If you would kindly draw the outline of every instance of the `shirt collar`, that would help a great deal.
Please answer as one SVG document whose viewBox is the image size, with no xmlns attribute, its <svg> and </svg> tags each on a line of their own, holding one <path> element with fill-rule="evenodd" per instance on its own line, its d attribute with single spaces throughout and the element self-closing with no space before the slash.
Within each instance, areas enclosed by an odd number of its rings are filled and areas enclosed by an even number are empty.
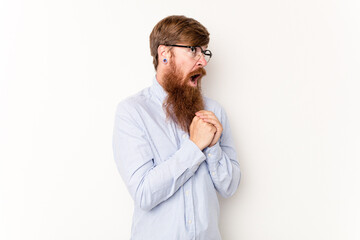
<svg viewBox="0 0 360 240">
<path fill-rule="evenodd" d="M 156 74 L 153 79 L 153 85 L 151 87 L 151 91 L 154 97 L 158 99 L 162 104 L 163 102 L 167 96 L 167 93 L 159 83 L 156 78 Z"/>
</svg>

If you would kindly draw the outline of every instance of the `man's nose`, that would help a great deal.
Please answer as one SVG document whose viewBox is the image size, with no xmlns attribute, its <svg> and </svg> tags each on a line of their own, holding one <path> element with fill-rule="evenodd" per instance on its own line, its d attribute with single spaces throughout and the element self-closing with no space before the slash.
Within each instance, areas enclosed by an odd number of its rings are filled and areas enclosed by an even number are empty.
<svg viewBox="0 0 360 240">
<path fill-rule="evenodd" d="M 204 54 L 200 54 L 200 57 L 197 63 L 197 65 L 200 65 L 204 67 L 207 65 L 207 60 L 206 62 Z"/>
</svg>

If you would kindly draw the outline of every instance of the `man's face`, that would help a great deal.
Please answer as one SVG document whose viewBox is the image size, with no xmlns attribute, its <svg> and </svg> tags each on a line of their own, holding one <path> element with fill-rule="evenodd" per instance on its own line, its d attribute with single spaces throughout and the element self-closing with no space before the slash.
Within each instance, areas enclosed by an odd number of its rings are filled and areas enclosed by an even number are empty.
<svg viewBox="0 0 360 240">
<path fill-rule="evenodd" d="M 172 55 L 170 61 L 177 71 L 178 77 L 183 80 L 178 84 L 186 84 L 192 87 L 198 87 L 199 84 L 202 77 L 206 74 L 204 68 L 207 64 L 207 63 L 202 54 L 194 54 L 190 48 L 174 47 L 172 49 Z M 187 46 L 189 45 L 180 43 L 177 45 L 183 45 Z M 203 46 L 203 50 L 207 48 L 207 46 Z"/>
</svg>

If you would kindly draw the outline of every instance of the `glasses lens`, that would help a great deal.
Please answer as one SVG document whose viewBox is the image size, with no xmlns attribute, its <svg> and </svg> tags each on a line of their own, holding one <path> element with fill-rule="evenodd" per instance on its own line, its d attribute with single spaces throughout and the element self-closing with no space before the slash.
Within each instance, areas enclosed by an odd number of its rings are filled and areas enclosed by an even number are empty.
<svg viewBox="0 0 360 240">
<path fill-rule="evenodd" d="M 207 63 L 208 62 L 209 62 L 211 58 L 212 54 L 210 50 L 205 50 L 204 53 L 204 57 Z"/>
<path fill-rule="evenodd" d="M 212 54 L 210 50 L 207 50 L 203 51 L 201 47 L 197 47 L 193 48 L 194 47 L 190 48 L 191 50 L 191 51 L 193 58 L 197 58 L 198 59 L 202 56 L 204 56 L 205 61 L 208 62 L 209 62 L 212 56 Z"/>
<path fill-rule="evenodd" d="M 210 56 L 208 55 L 204 55 L 205 61 L 208 62 L 210 61 Z"/>
</svg>

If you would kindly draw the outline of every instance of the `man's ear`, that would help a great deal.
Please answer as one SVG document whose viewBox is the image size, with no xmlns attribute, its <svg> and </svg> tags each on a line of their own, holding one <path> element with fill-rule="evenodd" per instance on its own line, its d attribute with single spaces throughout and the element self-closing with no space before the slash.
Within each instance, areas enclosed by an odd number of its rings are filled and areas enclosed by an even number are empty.
<svg viewBox="0 0 360 240">
<path fill-rule="evenodd" d="M 161 61 L 166 58 L 167 59 L 169 59 L 171 55 L 170 51 L 168 47 L 164 45 L 159 45 L 158 50 L 159 61 Z"/>
</svg>

